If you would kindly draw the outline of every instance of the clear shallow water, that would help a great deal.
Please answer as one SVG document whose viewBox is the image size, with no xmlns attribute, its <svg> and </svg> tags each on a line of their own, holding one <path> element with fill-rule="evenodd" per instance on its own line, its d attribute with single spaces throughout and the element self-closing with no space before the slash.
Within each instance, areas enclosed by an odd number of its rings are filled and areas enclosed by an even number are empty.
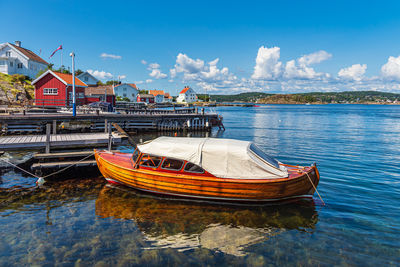
<svg viewBox="0 0 400 267">
<path fill-rule="evenodd" d="M 270 105 L 257 108 L 221 107 L 216 110 L 224 116 L 225 132 L 213 132 L 214 136 L 253 141 L 284 163 L 308 165 L 316 161 L 322 177 L 318 189 L 327 205 L 323 206 L 318 199 L 265 207 L 234 207 L 154 198 L 125 188 L 113 188 L 105 185 L 102 179 L 89 179 L 69 180 L 50 184 L 42 188 L 33 188 L 33 179 L 8 170 L 1 175 L 0 198 L 0 266 L 19 265 L 110 265 L 128 266 L 133 265 L 235 265 L 264 266 L 321 265 L 398 266 L 400 262 L 400 106 L 334 105 Z"/>
</svg>

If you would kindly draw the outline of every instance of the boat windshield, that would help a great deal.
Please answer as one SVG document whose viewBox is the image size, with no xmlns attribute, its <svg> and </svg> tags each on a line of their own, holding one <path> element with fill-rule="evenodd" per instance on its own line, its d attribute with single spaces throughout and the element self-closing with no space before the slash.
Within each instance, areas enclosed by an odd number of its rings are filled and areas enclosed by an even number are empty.
<svg viewBox="0 0 400 267">
<path fill-rule="evenodd" d="M 139 154 L 139 149 L 135 149 L 135 151 L 133 153 L 132 157 L 132 161 L 135 163 L 137 161 Z"/>
<path fill-rule="evenodd" d="M 274 167 L 279 169 L 279 164 L 277 160 L 276 160 L 272 157 L 268 155 L 264 152 L 258 147 L 254 144 L 252 143 L 250 146 L 250 151 L 252 152 L 262 160 L 266 162 Z"/>
</svg>

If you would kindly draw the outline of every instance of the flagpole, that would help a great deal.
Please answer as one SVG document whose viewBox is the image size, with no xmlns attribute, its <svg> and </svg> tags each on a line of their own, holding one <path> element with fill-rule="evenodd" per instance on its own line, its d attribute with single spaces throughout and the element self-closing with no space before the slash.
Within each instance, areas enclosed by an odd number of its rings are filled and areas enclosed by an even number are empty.
<svg viewBox="0 0 400 267">
<path fill-rule="evenodd" d="M 76 96 L 75 89 L 75 74 L 74 59 L 75 55 L 74 52 L 71 52 L 70 55 L 72 58 L 72 74 L 73 93 L 72 91 L 73 95 L 73 117 L 76 117 L 76 98 L 75 94 Z"/>
<path fill-rule="evenodd" d="M 61 61 L 60 70 L 62 68 L 63 64 L 63 52 L 61 48 Z"/>
</svg>

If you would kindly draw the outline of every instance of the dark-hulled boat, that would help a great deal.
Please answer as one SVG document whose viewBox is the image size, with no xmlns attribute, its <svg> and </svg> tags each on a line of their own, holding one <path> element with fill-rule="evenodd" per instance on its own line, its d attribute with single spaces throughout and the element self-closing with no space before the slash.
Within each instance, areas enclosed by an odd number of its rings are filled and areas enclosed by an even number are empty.
<svg viewBox="0 0 400 267">
<path fill-rule="evenodd" d="M 160 137 L 154 140 L 138 145 L 134 153 L 126 153 L 103 151 L 95 151 L 95 157 L 100 171 L 108 182 L 126 185 L 146 192 L 190 198 L 236 202 L 261 202 L 282 200 L 292 198 L 309 197 L 313 195 L 319 182 L 319 173 L 315 165 L 305 167 L 288 165 L 279 162 L 262 151 L 254 143 L 229 139 L 201 138 Z"/>
</svg>

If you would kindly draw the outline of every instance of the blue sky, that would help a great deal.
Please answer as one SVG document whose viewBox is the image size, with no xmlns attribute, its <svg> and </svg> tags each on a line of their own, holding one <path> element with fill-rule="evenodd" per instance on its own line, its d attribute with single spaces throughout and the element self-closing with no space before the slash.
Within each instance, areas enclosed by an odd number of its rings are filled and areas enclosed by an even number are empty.
<svg viewBox="0 0 400 267">
<path fill-rule="evenodd" d="M 38 53 L 41 49 L 43 59 L 60 66 L 60 52 L 49 60 L 50 53 L 62 43 L 63 63 L 70 67 L 69 52 L 75 51 L 77 68 L 88 70 L 104 80 L 121 75 L 123 82 L 135 82 L 142 89 L 163 89 L 175 95 L 185 85 L 189 85 L 200 93 L 205 92 L 227 94 L 249 91 L 278 92 L 283 93 L 317 91 L 374 90 L 400 92 L 400 1 L 394 1 L 169 1 L 20 1 L 0 0 L 0 8 L 2 15 L 2 26 L 0 42 L 22 41 L 22 46 Z"/>
</svg>

